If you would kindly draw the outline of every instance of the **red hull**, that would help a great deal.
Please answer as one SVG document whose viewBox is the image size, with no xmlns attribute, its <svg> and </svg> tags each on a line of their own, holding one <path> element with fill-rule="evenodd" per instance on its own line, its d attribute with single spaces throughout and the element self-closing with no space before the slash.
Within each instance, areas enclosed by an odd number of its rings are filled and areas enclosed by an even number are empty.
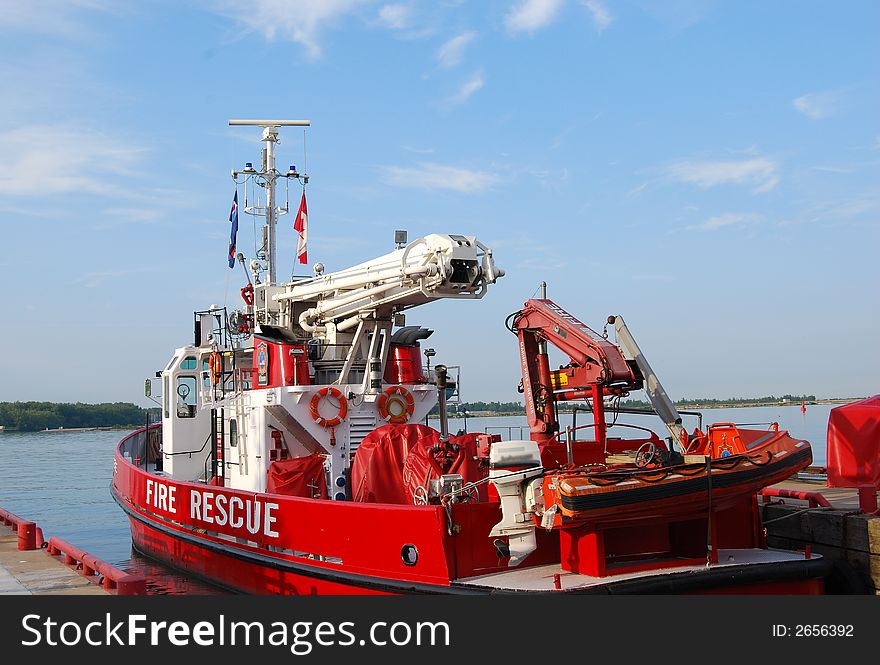
<svg viewBox="0 0 880 665">
<path fill-rule="evenodd" d="M 253 563 L 231 556 L 220 554 L 180 539 L 168 535 L 132 518 L 131 527 L 133 545 L 139 552 L 168 566 L 232 591 L 255 594 L 308 595 L 387 595 L 388 592 L 347 584 L 333 582 L 313 577 L 292 573 Z"/>
<path fill-rule="evenodd" d="M 489 593 L 484 589 L 469 589 L 457 587 L 437 587 L 433 589 L 420 585 L 406 589 L 400 587 L 396 589 L 330 581 L 307 575 L 294 573 L 246 561 L 234 556 L 226 555 L 174 537 L 133 518 L 130 522 L 134 547 L 143 554 L 188 574 L 233 591 L 254 594 L 309 595 L 399 595 L 404 593 L 475 594 Z M 644 588 L 623 589 L 597 588 L 581 591 L 587 593 L 667 593 L 761 595 L 820 595 L 824 593 L 824 582 L 820 574 L 807 578 L 800 576 L 783 580 L 766 579 L 748 583 L 731 584 L 723 579 L 724 575 L 720 574 L 718 584 L 704 583 L 676 590 L 672 585 L 666 586 L 659 582 L 659 577 L 647 576 Z M 374 585 L 382 585 L 383 581 L 375 580 Z M 389 580 L 383 583 L 389 585 L 394 583 Z"/>
<path fill-rule="evenodd" d="M 450 516 L 441 506 L 403 506 L 333 501 L 255 493 L 172 480 L 132 465 L 122 453 L 123 441 L 116 454 L 112 495 L 129 517 L 135 549 L 176 569 L 231 590 L 256 594 L 326 595 L 557 593 L 552 584 L 539 589 L 507 588 L 473 581 L 479 578 L 512 571 L 499 557 L 488 533 L 501 514 L 497 504 L 453 505 Z M 787 559 L 746 566 L 682 571 L 648 570 L 634 578 L 581 579 L 565 593 L 712 593 L 735 587 L 737 593 L 816 593 L 821 591 L 824 561 L 805 561 L 789 555 Z M 565 575 L 560 567 L 559 537 L 542 529 L 538 531 L 538 547 L 521 570 L 525 572 L 547 566 Z M 418 550 L 416 565 L 403 561 L 401 547 Z"/>
</svg>

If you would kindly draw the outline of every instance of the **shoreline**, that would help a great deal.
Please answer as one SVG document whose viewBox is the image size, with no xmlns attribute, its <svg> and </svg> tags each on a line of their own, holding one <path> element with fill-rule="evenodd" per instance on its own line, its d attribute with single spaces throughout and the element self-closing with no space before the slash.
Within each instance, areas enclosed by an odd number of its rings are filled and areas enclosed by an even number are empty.
<svg viewBox="0 0 880 665">
<path fill-rule="evenodd" d="M 675 403 L 676 409 L 696 409 L 700 410 L 742 408 L 779 407 L 801 407 L 801 402 L 730 402 L 707 404 L 696 402 Z M 855 397 L 853 398 L 843 398 L 821 399 L 806 401 L 805 406 L 828 405 L 842 405 L 865 399 L 864 397 Z M 517 412 L 507 411 L 503 412 L 487 411 L 468 411 L 468 418 L 475 417 L 505 417 L 526 416 L 525 411 Z M 460 419 L 464 416 L 459 412 L 449 410 L 448 417 Z M 571 409 L 560 408 L 558 413 L 572 413 Z M 430 414 L 430 418 L 434 419 L 438 418 L 438 414 Z M 634 408 L 642 408 L 643 405 L 638 405 Z M 646 409 L 651 407 L 644 405 Z"/>
<path fill-rule="evenodd" d="M 726 402 L 709 404 L 698 402 L 675 403 L 677 409 L 699 410 L 745 408 L 776 407 L 801 407 L 801 402 Z M 137 428 L 142 425 L 115 425 L 111 426 L 75 427 L 68 428 L 64 427 L 50 429 L 28 430 L 22 430 L 0 427 L 0 433 L 17 433 L 21 432 L 42 433 L 53 433 L 126 430 Z M 467 411 L 467 417 L 522 417 L 526 415 L 524 411 Z M 843 405 L 863 399 L 865 397 L 855 397 L 851 398 L 839 398 L 819 399 L 806 401 L 804 405 Z M 456 411 L 448 411 L 448 418 L 462 419 L 464 415 Z M 559 413 L 572 413 L 571 409 L 560 408 Z M 637 404 L 634 408 L 651 408 L 646 404 Z M 431 414 L 429 418 L 434 419 L 438 418 L 438 414 Z"/>
<path fill-rule="evenodd" d="M 143 426 L 143 424 L 138 425 L 124 425 L 102 426 L 80 427 L 66 427 L 38 429 L 29 429 L 25 430 L 8 428 L 0 426 L 0 434 L 4 433 L 15 434 L 33 434 L 56 433 L 78 433 L 100 431 L 127 431 L 136 429 Z"/>
</svg>

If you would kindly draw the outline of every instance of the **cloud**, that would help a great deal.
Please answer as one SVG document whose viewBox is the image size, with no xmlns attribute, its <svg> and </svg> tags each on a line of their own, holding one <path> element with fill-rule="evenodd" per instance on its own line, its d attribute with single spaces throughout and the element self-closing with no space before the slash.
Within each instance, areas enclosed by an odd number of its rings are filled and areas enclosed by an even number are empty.
<svg viewBox="0 0 880 665">
<path fill-rule="evenodd" d="M 839 218 L 852 218 L 861 216 L 869 213 L 872 217 L 876 217 L 876 213 L 880 210 L 880 198 L 871 195 L 867 195 L 860 198 L 848 199 L 836 206 L 832 206 L 829 210 L 829 215 Z"/>
<path fill-rule="evenodd" d="M 704 20 L 717 11 L 719 0 L 664 0 L 660 2 L 656 0 L 636 0 L 636 4 L 646 13 L 675 33 L 683 31 Z"/>
<path fill-rule="evenodd" d="M 433 154 L 436 150 L 433 148 L 424 148 L 408 145 L 400 145 L 401 149 L 414 153 L 419 154 Z"/>
<path fill-rule="evenodd" d="M 809 93 L 799 97 L 793 100 L 793 105 L 796 110 L 811 119 L 816 120 L 827 118 L 836 112 L 839 104 L 839 96 L 838 92 L 828 91 L 827 92 Z"/>
<path fill-rule="evenodd" d="M 394 5 L 384 5 L 379 11 L 379 19 L 384 27 L 395 30 L 402 30 L 409 27 L 411 16 L 411 8 L 405 5 L 396 4 Z"/>
<path fill-rule="evenodd" d="M 0 16 L 0 29 L 17 32 L 62 35 L 73 38 L 79 38 L 91 32 L 88 23 L 76 15 L 87 12 L 104 12 L 119 13 L 119 6 L 107 0 L 66 0 L 62 3 L 55 0 L 28 0 L 24 2 L 4 2 Z"/>
<path fill-rule="evenodd" d="M 630 276 L 630 280 L 637 282 L 670 282 L 675 279 L 669 274 L 657 273 L 648 273 L 646 274 L 635 274 Z"/>
<path fill-rule="evenodd" d="M 391 166 L 383 167 L 386 182 L 392 185 L 400 187 L 434 190 L 445 189 L 466 193 L 474 193 L 488 189 L 499 181 L 498 176 L 493 173 L 434 163 L 421 163 L 415 167 L 407 167 Z"/>
<path fill-rule="evenodd" d="M 217 11 L 236 20 L 252 31 L 261 33 L 266 40 L 285 39 L 301 44 L 310 58 L 314 59 L 319 57 L 322 51 L 319 42 L 322 29 L 345 16 L 364 4 L 367 0 L 299 0 L 293 3 L 286 0 L 253 0 L 245 4 L 231 0 L 218 0 L 216 5 Z"/>
<path fill-rule="evenodd" d="M 438 61 L 440 66 L 448 68 L 459 64 L 462 60 L 465 48 L 476 38 L 477 33 L 473 31 L 469 31 L 461 34 L 445 42 L 436 52 L 435 57 Z"/>
<path fill-rule="evenodd" d="M 34 125 L 0 133 L 0 154 L 4 155 L 5 165 L 0 177 L 0 193 L 8 195 L 40 195 L 71 192 L 110 195 L 129 194 L 107 180 L 109 176 L 132 176 L 137 174 L 137 167 L 146 152 L 143 148 L 127 144 L 96 131 Z"/>
<path fill-rule="evenodd" d="M 880 196 L 873 192 L 856 193 L 844 199 L 823 200 L 815 203 L 794 218 L 786 221 L 784 225 L 819 223 L 826 225 L 836 225 L 865 223 L 876 224 L 877 219 L 880 212 Z"/>
<path fill-rule="evenodd" d="M 114 270 L 90 272 L 81 275 L 73 280 L 74 284 L 80 285 L 86 288 L 96 288 L 109 279 L 117 279 L 129 277 L 133 275 L 142 274 L 146 272 L 150 272 L 155 268 L 136 268 L 120 270 Z"/>
<path fill-rule="evenodd" d="M 158 222 L 164 218 L 167 212 L 166 210 L 155 207 L 116 207 L 103 210 L 102 215 L 113 224 L 106 224 L 101 228 L 113 228 L 118 225 L 123 224 L 153 224 Z M 216 220 L 211 220 L 211 224 L 216 224 Z"/>
<path fill-rule="evenodd" d="M 845 174 L 850 174 L 855 172 L 855 169 L 853 167 L 831 166 L 814 166 L 809 169 L 813 170 L 826 173 Z"/>
<path fill-rule="evenodd" d="M 766 157 L 757 157 L 752 159 L 735 161 L 681 161 L 664 168 L 665 175 L 671 180 L 693 184 L 703 188 L 708 188 L 724 184 L 754 185 L 754 192 L 766 192 L 772 190 L 779 182 L 778 167 L 775 161 Z"/>
<path fill-rule="evenodd" d="M 583 0 L 583 4 L 591 14 L 594 23 L 599 32 L 603 31 L 613 22 L 613 18 L 608 11 L 601 0 Z"/>
<path fill-rule="evenodd" d="M 485 83 L 485 77 L 482 70 L 477 72 L 461 85 L 457 92 L 448 99 L 447 103 L 452 106 L 458 106 L 465 103 L 474 94 L 484 87 Z"/>
<path fill-rule="evenodd" d="M 760 221 L 761 217 L 752 213 L 725 213 L 708 218 L 700 224 L 685 227 L 686 230 L 691 230 L 707 232 L 712 231 L 716 231 L 725 227 L 736 226 L 741 226 L 755 223 Z"/>
<path fill-rule="evenodd" d="M 874 191 L 869 189 L 860 191 L 851 191 L 845 197 L 820 199 L 809 201 L 800 201 L 806 205 L 798 210 L 792 210 L 789 215 L 776 221 L 776 225 L 780 227 L 791 227 L 811 225 L 820 226 L 828 228 L 857 226 L 876 228 L 880 217 L 880 196 Z"/>
<path fill-rule="evenodd" d="M 561 10 L 564 0 L 522 0 L 519 4 L 511 9 L 505 17 L 505 26 L 512 32 L 532 32 L 545 27 L 554 21 Z"/>
<path fill-rule="evenodd" d="M 535 271 L 539 272 L 552 271 L 554 272 L 568 269 L 569 263 L 563 259 L 557 258 L 551 258 L 531 257 L 519 262 L 516 266 L 518 270 L 527 271 Z"/>
<path fill-rule="evenodd" d="M 642 192 L 646 190 L 653 182 L 649 181 L 641 184 L 633 188 L 627 192 L 626 197 L 629 198 L 634 198 L 640 196 Z"/>
</svg>

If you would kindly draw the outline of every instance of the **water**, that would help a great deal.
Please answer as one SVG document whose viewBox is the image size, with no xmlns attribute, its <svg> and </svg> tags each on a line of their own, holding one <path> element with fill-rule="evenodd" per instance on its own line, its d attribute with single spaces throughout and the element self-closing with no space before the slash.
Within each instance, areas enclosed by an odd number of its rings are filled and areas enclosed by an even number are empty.
<svg viewBox="0 0 880 665">
<path fill-rule="evenodd" d="M 0 433 L 0 506 L 24 518 L 38 523 L 46 536 L 58 536 L 110 563 L 130 572 L 143 574 L 154 581 L 151 591 L 159 593 L 221 593 L 214 588 L 183 576 L 156 564 L 132 551 L 128 519 L 109 495 L 115 445 L 128 432 L 119 430 L 67 433 Z M 833 405 L 810 405 L 805 414 L 796 406 L 704 410 L 704 426 L 714 422 L 761 423 L 775 421 L 795 437 L 806 439 L 813 445 L 814 465 L 824 466 L 826 457 L 825 443 L 828 416 Z M 466 430 L 500 433 L 506 438 L 525 438 L 528 434 L 525 416 L 513 417 L 468 417 Z M 621 416 L 621 420 L 652 428 L 662 436 L 666 433 L 657 417 L 639 416 Z M 464 418 L 449 418 L 451 433 L 465 428 Z M 578 413 L 578 424 L 591 423 L 591 414 Z M 689 430 L 696 426 L 696 418 L 686 417 L 685 423 Z M 571 414 L 563 414 L 562 426 L 571 424 Z"/>
<path fill-rule="evenodd" d="M 780 429 L 788 430 L 793 437 L 810 441 L 812 448 L 814 466 L 826 466 L 826 434 L 830 410 L 839 405 L 808 405 L 804 414 L 798 404 L 789 406 L 752 407 L 702 410 L 704 432 L 707 425 L 718 422 L 732 422 L 741 424 L 778 422 Z M 466 419 L 453 417 L 448 420 L 451 435 L 462 429 L 472 432 L 485 432 L 500 434 L 505 438 L 528 438 L 528 428 L 525 415 L 504 417 L 470 417 Z M 662 437 L 669 436 L 667 431 L 657 416 L 621 414 L 618 421 L 651 428 Z M 581 426 L 592 422 L 592 414 L 579 411 L 576 425 Z M 683 415 L 683 423 L 690 432 L 698 423 L 697 417 Z M 572 424 L 572 414 L 562 414 L 560 421 L 562 427 Z M 627 437 L 626 429 L 610 429 L 610 435 Z M 591 438 L 591 429 L 578 431 L 579 438 Z M 431 426 L 437 428 L 437 419 L 430 419 Z"/>
<path fill-rule="evenodd" d="M 152 582 L 149 590 L 154 593 L 220 593 L 216 589 L 178 574 L 132 551 L 128 519 L 110 495 L 115 445 L 128 431 L 115 431 L 10 433 L 0 433 L 0 507 L 38 524 L 46 537 L 57 536 L 126 571 L 147 576 Z"/>
</svg>

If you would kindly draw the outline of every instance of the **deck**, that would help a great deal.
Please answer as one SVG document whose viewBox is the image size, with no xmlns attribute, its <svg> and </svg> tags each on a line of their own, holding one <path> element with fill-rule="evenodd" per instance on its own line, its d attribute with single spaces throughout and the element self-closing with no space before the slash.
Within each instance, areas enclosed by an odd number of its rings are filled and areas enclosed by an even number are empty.
<svg viewBox="0 0 880 665">
<path fill-rule="evenodd" d="M 535 592 L 576 591 L 587 592 L 592 589 L 636 581 L 645 577 L 643 572 L 613 574 L 603 577 L 597 577 L 569 572 L 562 569 L 561 564 L 553 564 L 520 568 L 458 580 L 455 584 L 461 586 L 503 592 Z M 733 571 L 738 567 L 759 564 L 773 565 L 788 562 L 799 562 L 804 560 L 804 553 L 773 550 L 736 550 L 720 549 L 718 553 L 718 563 L 712 565 L 712 570 L 720 572 L 727 570 Z M 705 563 L 697 565 L 673 566 L 652 571 L 651 576 L 670 576 L 705 573 L 708 569 Z M 558 577 L 559 583 L 558 590 L 555 583 Z"/>
</svg>

